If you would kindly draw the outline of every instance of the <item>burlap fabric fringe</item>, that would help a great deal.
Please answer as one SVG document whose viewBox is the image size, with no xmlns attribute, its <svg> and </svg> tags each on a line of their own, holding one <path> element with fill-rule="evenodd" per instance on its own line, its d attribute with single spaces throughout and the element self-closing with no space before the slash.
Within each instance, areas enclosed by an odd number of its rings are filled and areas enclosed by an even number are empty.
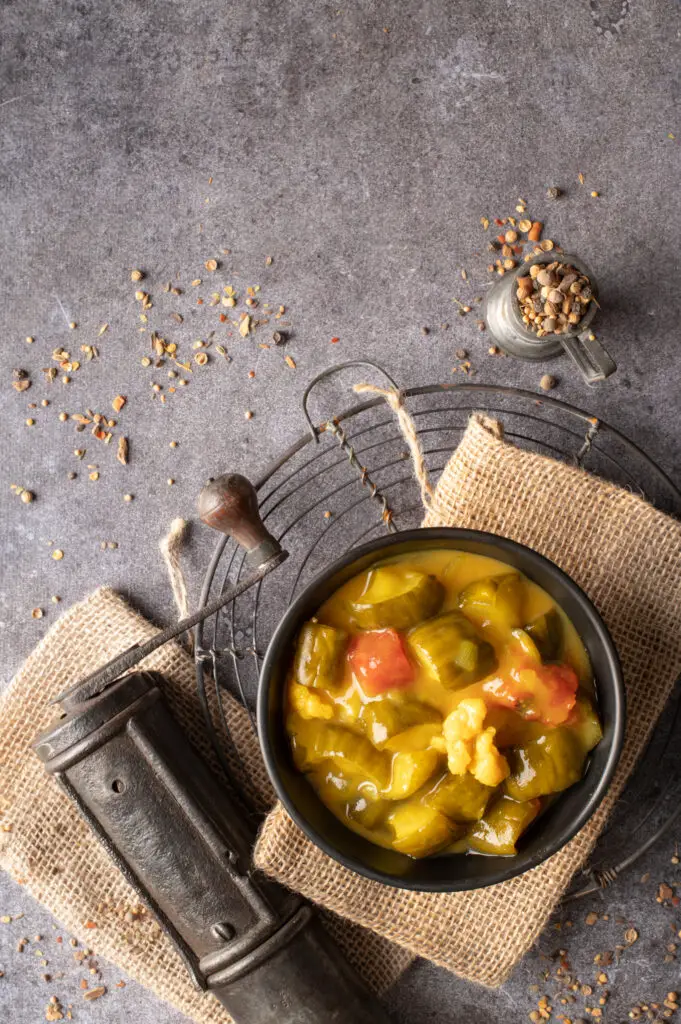
<svg viewBox="0 0 681 1024">
<path fill-rule="evenodd" d="M 649 736 L 681 668 L 681 632 L 677 616 L 681 601 L 681 524 L 654 509 L 642 499 L 581 470 L 506 444 L 499 425 L 476 415 L 443 473 L 423 525 L 468 527 L 499 534 L 531 546 L 561 566 L 590 596 L 608 625 L 621 658 L 627 690 L 628 723 L 623 753 L 612 786 L 597 812 L 571 842 L 539 867 L 506 883 L 468 893 L 450 894 L 413 893 L 386 887 L 357 876 L 329 858 L 305 838 L 279 805 L 263 826 L 255 857 L 259 867 L 314 901 L 471 980 L 490 986 L 500 985 L 541 932 L 552 909 L 574 874 L 584 863 Z"/>
<path fill-rule="evenodd" d="M 147 639 L 156 629 L 109 589 L 100 589 L 64 614 L 35 649 L 0 699 L 0 719 L 3 729 L 0 763 L 0 821 L 9 831 L 0 831 L 0 865 L 51 911 L 66 930 L 99 955 L 108 958 L 149 989 L 200 1024 L 229 1024 L 230 1018 L 214 997 L 196 991 L 170 942 L 147 913 L 132 923 L 125 922 L 125 912 L 139 910 L 135 895 L 51 776 L 29 749 L 33 737 L 54 722 L 55 710 L 47 705 L 52 697 L 135 643 Z M 179 644 L 172 642 L 145 660 L 144 667 L 161 672 L 166 680 L 165 692 L 176 716 L 199 751 L 221 775 L 211 750 L 196 695 L 193 661 Z M 375 934 L 328 914 L 325 920 L 346 952 L 377 990 L 390 986 L 413 957 Z M 225 748 L 232 772 L 263 811 L 273 804 L 273 794 L 247 713 L 231 699 L 224 702 L 228 723 L 238 752 Z M 96 928 L 85 928 L 85 921 L 95 922 Z"/>
</svg>

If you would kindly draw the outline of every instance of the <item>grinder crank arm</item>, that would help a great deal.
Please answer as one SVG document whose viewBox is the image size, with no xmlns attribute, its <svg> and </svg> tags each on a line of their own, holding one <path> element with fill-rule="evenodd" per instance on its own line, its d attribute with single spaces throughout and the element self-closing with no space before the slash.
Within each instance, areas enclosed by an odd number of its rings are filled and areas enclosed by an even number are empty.
<svg viewBox="0 0 681 1024">
<path fill-rule="evenodd" d="M 34 751 L 72 799 L 140 899 L 150 909 L 175 946 L 196 985 L 218 997 L 237 1024 L 388 1024 L 388 1017 L 304 901 L 251 867 L 256 827 L 226 786 L 221 784 L 194 750 L 173 716 L 162 692 L 163 678 L 156 673 L 140 671 L 119 675 L 147 654 L 224 605 L 280 563 L 285 555 L 260 521 L 255 493 L 245 478 L 232 476 L 213 481 L 201 495 L 201 519 L 244 543 L 253 573 L 199 612 L 127 652 L 61 696 L 64 716 L 33 742 Z"/>
</svg>

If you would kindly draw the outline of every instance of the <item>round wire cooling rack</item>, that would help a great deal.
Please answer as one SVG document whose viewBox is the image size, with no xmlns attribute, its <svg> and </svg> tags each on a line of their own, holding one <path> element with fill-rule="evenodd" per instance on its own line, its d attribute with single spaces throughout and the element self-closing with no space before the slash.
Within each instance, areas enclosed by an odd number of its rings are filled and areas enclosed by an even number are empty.
<svg viewBox="0 0 681 1024">
<path fill-rule="evenodd" d="M 256 482 L 262 520 L 290 555 L 282 566 L 196 629 L 196 665 L 198 690 L 211 740 L 222 765 L 227 765 L 226 746 L 230 741 L 223 699 L 228 692 L 247 708 L 255 729 L 254 709 L 261 661 L 275 626 L 300 591 L 330 563 L 351 548 L 382 533 L 418 527 L 424 512 L 407 444 L 394 415 L 381 397 L 357 403 L 315 427 L 308 408 L 313 392 L 326 378 L 348 369 L 365 368 L 397 388 L 391 377 L 380 367 L 365 361 L 352 361 L 327 370 L 312 381 L 304 393 L 301 412 L 309 428 Z M 521 448 L 553 457 L 589 470 L 637 493 L 668 514 L 681 516 L 681 492 L 655 462 L 637 445 L 607 423 L 567 403 L 511 387 L 471 383 L 418 386 L 401 392 L 418 433 L 431 482 L 434 486 L 474 411 L 482 411 L 503 421 L 505 437 Z M 681 817 L 681 765 L 676 752 L 681 734 L 681 680 L 665 708 L 655 733 L 618 803 L 586 869 L 578 875 L 567 900 L 608 887 Z M 228 585 L 240 581 L 246 570 L 243 550 L 224 536 L 218 543 L 203 583 L 201 606 Z M 213 689 L 216 701 L 208 701 L 208 687 Z M 216 721 L 208 709 L 217 706 Z"/>
</svg>

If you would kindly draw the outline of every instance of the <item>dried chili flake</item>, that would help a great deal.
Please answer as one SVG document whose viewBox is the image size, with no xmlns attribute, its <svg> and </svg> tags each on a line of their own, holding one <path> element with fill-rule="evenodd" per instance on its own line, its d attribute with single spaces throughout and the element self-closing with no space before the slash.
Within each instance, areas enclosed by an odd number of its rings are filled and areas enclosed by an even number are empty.
<svg viewBox="0 0 681 1024">
<path fill-rule="evenodd" d="M 122 465 L 126 465 L 128 463 L 129 443 L 127 437 L 123 436 L 119 438 L 116 458 Z"/>
</svg>

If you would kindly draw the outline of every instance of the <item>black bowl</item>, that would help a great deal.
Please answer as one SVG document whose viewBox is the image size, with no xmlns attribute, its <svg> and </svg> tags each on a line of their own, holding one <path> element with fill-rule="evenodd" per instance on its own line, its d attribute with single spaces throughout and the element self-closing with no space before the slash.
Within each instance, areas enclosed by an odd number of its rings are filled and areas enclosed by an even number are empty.
<svg viewBox="0 0 681 1024">
<path fill-rule="evenodd" d="M 282 619 L 270 643 L 261 672 L 258 700 L 259 735 L 265 763 L 278 795 L 291 817 L 312 841 L 334 859 L 361 874 L 388 885 L 424 891 L 462 891 L 499 883 L 533 868 L 560 849 L 579 831 L 601 802 L 611 780 L 620 755 L 625 723 L 625 698 L 620 666 L 615 648 L 600 615 L 579 587 L 556 565 L 525 546 L 489 533 L 453 528 L 436 528 L 401 532 L 351 550 L 306 588 Z M 325 807 L 303 775 L 294 766 L 284 725 L 283 694 L 299 628 L 339 586 L 374 563 L 380 556 L 397 555 L 422 548 L 450 548 L 493 557 L 518 570 L 545 589 L 567 613 L 588 650 L 594 673 L 604 737 L 591 755 L 584 777 L 555 800 L 522 837 L 517 854 L 511 857 L 445 854 L 418 860 L 377 846 L 348 829 Z"/>
</svg>

